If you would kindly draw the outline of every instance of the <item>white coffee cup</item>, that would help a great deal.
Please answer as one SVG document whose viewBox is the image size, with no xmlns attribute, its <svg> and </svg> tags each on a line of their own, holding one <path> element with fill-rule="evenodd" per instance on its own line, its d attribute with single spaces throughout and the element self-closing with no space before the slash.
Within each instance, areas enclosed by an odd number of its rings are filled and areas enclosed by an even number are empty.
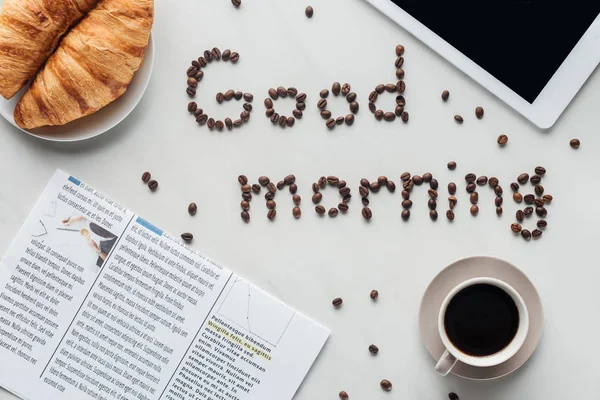
<svg viewBox="0 0 600 400">
<path fill-rule="evenodd" d="M 446 349 L 436 365 L 435 369 L 440 375 L 445 376 L 451 371 L 458 361 L 476 367 L 489 367 L 498 365 L 508 360 L 515 355 L 522 346 L 526 339 L 529 328 L 529 317 L 527 308 L 525 302 L 516 290 L 506 283 L 495 278 L 483 277 L 471 279 L 463 282 L 450 291 L 443 302 L 439 312 L 438 321 L 438 326 L 440 337 Z M 503 349 L 496 353 L 486 356 L 475 356 L 467 354 L 458 349 L 450 340 L 445 329 L 445 315 L 449 304 L 456 294 L 468 287 L 477 284 L 486 284 L 495 286 L 505 291 L 513 300 L 517 308 L 519 315 L 519 323 L 516 334 L 508 345 Z"/>
</svg>

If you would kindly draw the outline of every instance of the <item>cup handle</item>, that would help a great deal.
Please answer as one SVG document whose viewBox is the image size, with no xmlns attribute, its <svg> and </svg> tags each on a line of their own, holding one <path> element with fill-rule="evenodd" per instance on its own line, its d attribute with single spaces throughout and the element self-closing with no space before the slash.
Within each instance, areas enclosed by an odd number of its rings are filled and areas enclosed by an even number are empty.
<svg viewBox="0 0 600 400">
<path fill-rule="evenodd" d="M 442 376 L 447 376 L 452 369 L 456 364 L 458 360 L 446 349 L 444 353 L 440 358 L 435 367 L 435 371 Z"/>
</svg>

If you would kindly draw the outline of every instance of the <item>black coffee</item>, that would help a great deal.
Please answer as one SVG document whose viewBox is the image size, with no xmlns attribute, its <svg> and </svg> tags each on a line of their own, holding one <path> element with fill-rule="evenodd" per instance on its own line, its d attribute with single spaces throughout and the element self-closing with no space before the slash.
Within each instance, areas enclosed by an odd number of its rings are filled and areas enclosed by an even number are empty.
<svg viewBox="0 0 600 400">
<path fill-rule="evenodd" d="M 445 330 L 450 340 L 455 347 L 465 353 L 474 356 L 488 356 L 496 353 L 508 346 L 517 333 L 519 322 L 519 314 L 517 306 L 511 296 L 502 289 L 488 284 L 477 284 L 465 288 L 455 295 L 448 305 L 444 318 Z"/>
</svg>

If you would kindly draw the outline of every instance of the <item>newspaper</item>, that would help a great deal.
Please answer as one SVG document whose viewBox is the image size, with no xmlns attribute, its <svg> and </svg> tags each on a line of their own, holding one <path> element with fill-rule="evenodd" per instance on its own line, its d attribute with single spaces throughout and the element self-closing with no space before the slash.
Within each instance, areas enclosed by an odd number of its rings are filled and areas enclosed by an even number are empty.
<svg viewBox="0 0 600 400">
<path fill-rule="evenodd" d="M 328 337 L 329 331 L 207 257 L 195 251 L 109 197 L 62 171 L 57 170 L 0 264 L 0 386 L 26 399 L 133 399 L 284 400 L 292 398 Z"/>
</svg>

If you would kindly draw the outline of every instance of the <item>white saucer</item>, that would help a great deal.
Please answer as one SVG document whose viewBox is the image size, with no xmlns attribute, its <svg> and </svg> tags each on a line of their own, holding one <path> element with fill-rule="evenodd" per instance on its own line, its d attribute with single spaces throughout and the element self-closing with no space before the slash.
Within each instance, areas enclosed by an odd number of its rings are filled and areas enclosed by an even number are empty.
<svg viewBox="0 0 600 400">
<path fill-rule="evenodd" d="M 16 124 L 13 116 L 16 105 L 29 86 L 29 83 L 8 101 L 0 96 L 0 115 L 17 128 L 30 135 L 41 139 L 58 142 L 71 142 L 89 139 L 99 135 L 113 128 L 130 114 L 140 101 L 148 85 L 152 71 L 154 59 L 154 45 L 151 35 L 140 67 L 134 76 L 126 92 L 119 98 L 105 107 L 94 113 L 61 126 L 48 126 L 32 129 L 23 129 Z"/>
<path fill-rule="evenodd" d="M 505 261 L 490 257 L 472 257 L 457 261 L 444 269 L 435 277 L 426 290 L 422 299 L 419 316 L 419 325 L 421 341 L 436 361 L 441 357 L 445 349 L 439 336 L 438 323 L 439 310 L 443 301 L 452 288 L 466 280 L 477 277 L 490 277 L 502 280 L 510 285 L 521 295 L 525 302 L 529 313 L 530 323 L 529 333 L 521 349 L 511 359 L 497 366 L 481 368 L 474 367 L 458 362 L 451 372 L 454 375 L 468 379 L 477 380 L 487 380 L 496 379 L 507 375 L 519 368 L 531 357 L 538 345 L 542 335 L 543 325 L 543 312 L 541 300 L 534 286 L 524 273 Z"/>
</svg>

